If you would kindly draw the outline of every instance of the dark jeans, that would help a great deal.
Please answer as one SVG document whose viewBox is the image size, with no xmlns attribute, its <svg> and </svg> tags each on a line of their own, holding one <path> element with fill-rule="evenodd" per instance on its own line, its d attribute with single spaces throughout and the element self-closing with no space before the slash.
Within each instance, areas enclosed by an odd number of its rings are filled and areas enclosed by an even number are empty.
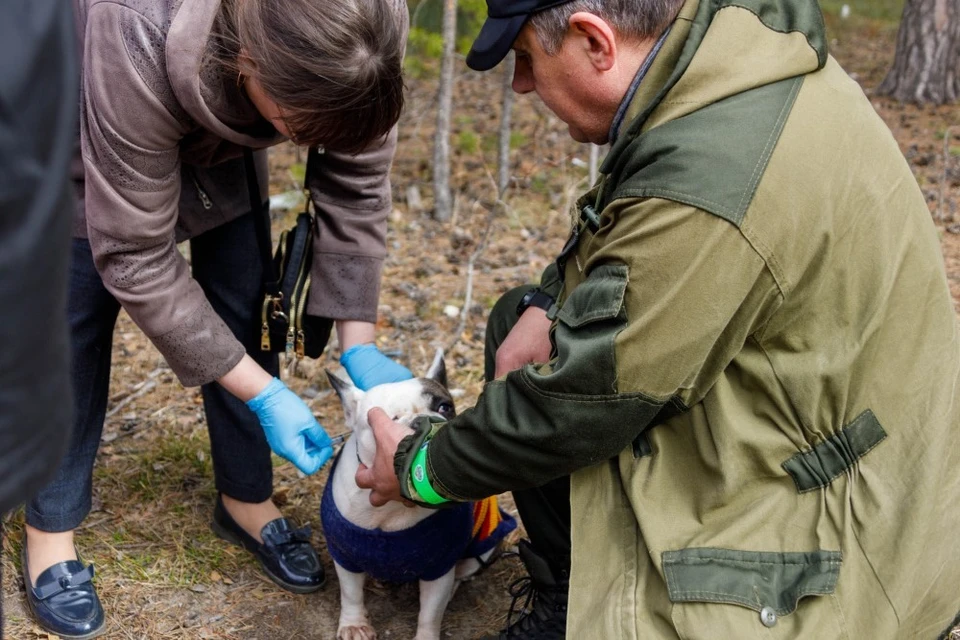
<svg viewBox="0 0 960 640">
<path fill-rule="evenodd" d="M 81 524 L 91 508 L 92 471 L 102 432 L 108 397 L 111 357 L 112 337 L 120 305 L 104 286 L 93 261 L 90 245 L 86 239 L 74 239 L 70 272 L 68 314 L 71 333 L 74 422 L 70 446 L 53 480 L 26 507 L 26 523 L 45 532 L 71 531 Z M 248 353 L 273 375 L 278 375 L 277 355 L 260 352 L 256 320 L 262 283 L 262 272 L 252 215 L 248 214 L 194 238 L 191 242 L 192 272 L 215 310 L 245 346 Z M 270 450 L 257 418 L 245 405 L 214 382 L 201 388 L 209 433 L 216 488 L 220 492 L 243 502 L 263 502 L 272 495 L 272 470 Z"/>
<path fill-rule="evenodd" d="M 564 476 L 539 487 L 512 492 L 520 516 L 532 544 L 549 562 L 554 572 L 569 576 L 571 547 L 570 526 L 570 503 L 569 476 Z M 485 380 L 494 380 L 496 351 L 518 320 L 516 309 L 524 293 L 530 290 L 529 285 L 513 289 L 502 296 L 491 312 L 487 328 L 485 348 Z"/>
</svg>

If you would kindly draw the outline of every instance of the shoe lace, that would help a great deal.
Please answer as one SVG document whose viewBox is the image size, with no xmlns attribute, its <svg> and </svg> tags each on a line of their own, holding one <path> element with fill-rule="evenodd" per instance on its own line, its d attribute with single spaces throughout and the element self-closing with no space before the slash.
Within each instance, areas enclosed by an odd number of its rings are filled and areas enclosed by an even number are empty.
<svg viewBox="0 0 960 640">
<path fill-rule="evenodd" d="M 513 581 L 510 585 L 508 589 L 512 599 L 507 618 L 506 632 L 508 637 L 516 631 L 522 630 L 529 614 L 532 613 L 531 602 L 535 602 L 537 591 L 530 576 L 524 576 Z M 518 609 L 517 602 L 523 597 L 523 603 Z M 515 614 L 517 618 L 515 623 L 514 620 Z"/>
<path fill-rule="evenodd" d="M 506 621 L 506 626 L 499 635 L 500 640 L 518 640 L 542 638 L 544 633 L 559 632 L 562 636 L 566 621 L 566 602 L 554 602 L 549 594 L 551 590 L 542 591 L 531 576 L 528 574 L 514 580 L 508 587 L 508 591 L 512 598 Z M 520 556 L 515 550 L 503 553 L 501 558 Z"/>
</svg>

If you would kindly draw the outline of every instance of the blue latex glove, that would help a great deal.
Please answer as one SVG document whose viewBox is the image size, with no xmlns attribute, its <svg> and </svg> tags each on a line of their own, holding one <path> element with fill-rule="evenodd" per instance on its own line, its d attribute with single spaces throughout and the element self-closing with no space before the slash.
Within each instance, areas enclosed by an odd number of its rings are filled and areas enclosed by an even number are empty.
<svg viewBox="0 0 960 640">
<path fill-rule="evenodd" d="M 320 469 L 333 455 L 332 442 L 304 402 L 278 379 L 274 377 L 264 390 L 245 404 L 255 413 L 263 428 L 268 442 L 273 451 L 291 462 L 305 474 L 310 475 Z"/>
<path fill-rule="evenodd" d="M 412 373 L 405 367 L 397 363 L 381 353 L 374 344 L 367 343 L 353 346 L 343 353 L 339 361 L 356 386 L 364 392 L 380 384 L 402 381 L 413 378 Z"/>
</svg>

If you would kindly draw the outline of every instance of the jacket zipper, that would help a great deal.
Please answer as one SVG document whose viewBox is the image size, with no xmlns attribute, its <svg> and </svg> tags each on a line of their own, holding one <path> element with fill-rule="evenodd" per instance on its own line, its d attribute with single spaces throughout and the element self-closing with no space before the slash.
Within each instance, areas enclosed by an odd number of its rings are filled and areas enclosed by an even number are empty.
<svg viewBox="0 0 960 640">
<path fill-rule="evenodd" d="M 195 175 L 191 175 L 192 181 L 196 188 L 203 207 L 206 210 L 210 210 L 213 205 L 211 200 L 208 195 L 200 185 Z"/>
<path fill-rule="evenodd" d="M 302 359 L 305 355 L 305 334 L 303 328 L 303 318 L 307 297 L 306 292 L 309 292 L 311 279 L 310 273 L 306 278 L 303 290 L 298 301 L 295 316 L 295 321 L 297 329 L 296 346 L 296 354 L 298 359 Z"/>
</svg>

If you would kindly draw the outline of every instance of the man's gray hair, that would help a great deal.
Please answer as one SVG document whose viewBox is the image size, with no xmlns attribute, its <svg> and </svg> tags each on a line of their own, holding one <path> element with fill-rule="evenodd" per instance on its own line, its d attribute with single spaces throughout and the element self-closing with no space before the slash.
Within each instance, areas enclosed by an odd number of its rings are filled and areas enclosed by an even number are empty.
<svg viewBox="0 0 960 640">
<path fill-rule="evenodd" d="M 573 0 L 571 1 L 533 14 L 529 20 L 540 43 L 547 54 L 554 55 L 559 51 L 568 29 L 570 16 L 578 12 L 586 12 L 594 14 L 603 19 L 616 29 L 620 37 L 638 41 L 659 37 L 667 26 L 673 22 L 685 0 Z"/>
</svg>

